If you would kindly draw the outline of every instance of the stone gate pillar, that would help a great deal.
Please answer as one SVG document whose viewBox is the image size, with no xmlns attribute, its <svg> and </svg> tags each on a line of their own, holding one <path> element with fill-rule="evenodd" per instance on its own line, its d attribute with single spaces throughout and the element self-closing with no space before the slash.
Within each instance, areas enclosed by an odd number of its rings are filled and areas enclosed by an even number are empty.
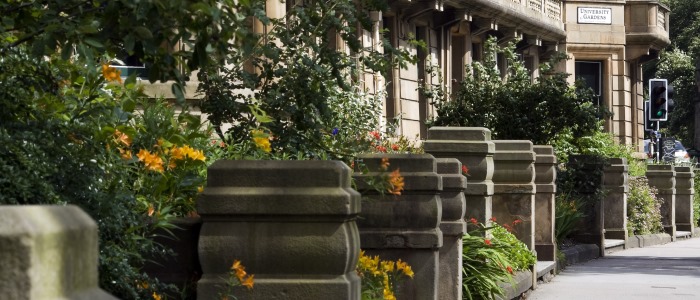
<svg viewBox="0 0 700 300">
<path fill-rule="evenodd" d="M 536 187 L 534 182 L 535 178 L 535 155 L 532 142 L 525 140 L 495 140 L 494 169 L 493 181 L 494 185 L 493 206 L 493 216 L 501 223 L 509 223 L 515 220 L 519 220 L 523 222 L 514 228 L 513 234 L 531 250 L 535 250 L 535 199 Z"/>
<path fill-rule="evenodd" d="M 694 231 L 695 225 L 693 205 L 694 193 L 694 181 L 693 177 L 694 175 L 691 167 L 684 167 L 676 166 L 674 169 L 676 173 L 676 184 L 675 207 L 676 227 L 677 231 L 682 231 L 687 232 L 690 236 Z"/>
<path fill-rule="evenodd" d="M 537 253 L 538 261 L 555 261 L 556 255 L 555 226 L 556 165 L 557 162 L 553 147 L 546 145 L 536 145 L 532 147 L 536 154 L 535 163 L 535 182 L 536 186 L 535 205 L 535 249 Z"/>
<path fill-rule="evenodd" d="M 491 133 L 489 129 L 478 127 L 431 127 L 428 131 L 428 138 L 423 144 L 424 150 L 438 158 L 457 158 L 469 171 L 467 189 L 465 190 L 466 208 L 465 218 L 476 218 L 479 222 L 486 223 L 492 216 L 492 198 L 494 191 L 492 178 L 494 170 L 493 156 L 496 148 L 491 140 Z"/>
<path fill-rule="evenodd" d="M 648 165 L 646 175 L 649 181 L 649 185 L 657 188 L 658 192 L 657 198 L 662 199 L 661 211 L 662 223 L 665 232 L 671 235 L 672 241 L 676 241 L 675 198 L 675 182 L 676 184 L 674 167 L 671 165 Z"/>
<path fill-rule="evenodd" d="M 229 271 L 234 260 L 240 260 L 248 273 L 254 274 L 254 287 L 251 291 L 239 286 L 233 291 L 238 299 L 360 299 L 360 279 L 356 272 L 360 243 L 356 219 L 360 211 L 360 194 L 351 188 L 350 170 L 344 163 L 337 161 L 258 161 L 248 160 L 230 161 L 222 160 L 214 163 L 208 169 L 207 185 L 197 204 L 197 210 L 202 219 L 202 224 L 199 241 L 199 256 L 203 273 L 197 287 L 197 299 L 219 299 L 221 292 L 225 290 Z"/>
<path fill-rule="evenodd" d="M 466 223 L 464 220 L 465 208 L 465 199 L 463 191 L 466 189 L 467 181 L 466 177 L 462 175 L 461 164 L 458 159 L 450 158 L 441 158 L 437 160 L 437 172 L 442 176 L 443 186 L 443 190 L 440 195 L 442 206 L 442 218 L 440 224 L 440 228 L 443 234 L 443 245 L 440 249 L 439 256 L 440 268 L 438 300 L 462 300 L 462 259 L 463 247 L 462 238 L 466 231 Z"/>
<path fill-rule="evenodd" d="M 582 200 L 580 203 L 584 216 L 580 222 L 576 232 L 572 235 L 573 239 L 581 243 L 590 244 L 594 244 L 599 247 L 599 254 L 601 257 L 605 256 L 604 229 L 604 203 L 605 199 L 599 199 L 599 195 L 596 193 L 598 188 L 602 188 L 603 171 L 606 163 L 605 159 L 597 156 L 587 155 L 570 155 L 567 167 L 577 171 L 573 173 L 576 177 L 571 179 L 577 182 L 576 191 Z"/>
<path fill-rule="evenodd" d="M 627 197 L 629 190 L 629 182 L 628 167 L 626 159 L 622 158 L 609 158 L 606 165 L 603 170 L 603 186 L 605 193 L 604 208 L 604 219 L 605 239 L 609 239 L 622 240 L 626 248 L 628 238 L 627 231 Z"/>
<path fill-rule="evenodd" d="M 56 205 L 0 205 L 0 265 L 2 269 L 0 273 L 0 298 L 7 299 L 118 299 L 99 288 L 98 271 L 98 225 L 90 216 L 75 205 L 62 206 Z"/>
<path fill-rule="evenodd" d="M 440 195 L 443 187 L 442 176 L 437 173 L 437 163 L 435 158 L 428 154 L 368 154 L 359 156 L 354 168 L 358 171 L 363 164 L 369 172 L 364 174 L 356 172 L 354 176 L 357 186 L 363 197 L 362 210 L 358 222 L 360 231 L 361 247 L 369 257 L 377 255 L 383 260 L 401 260 L 407 262 L 412 268 L 415 274 L 413 279 L 404 281 L 397 289 L 397 298 L 411 300 L 438 300 L 439 268 L 439 251 L 443 244 L 443 235 L 440 229 L 440 224 L 442 217 L 442 205 Z M 386 172 L 392 172 L 398 169 L 404 180 L 404 185 L 400 195 L 381 193 L 366 183 Z M 388 158 L 388 169 L 381 170 L 382 158 Z"/>
</svg>

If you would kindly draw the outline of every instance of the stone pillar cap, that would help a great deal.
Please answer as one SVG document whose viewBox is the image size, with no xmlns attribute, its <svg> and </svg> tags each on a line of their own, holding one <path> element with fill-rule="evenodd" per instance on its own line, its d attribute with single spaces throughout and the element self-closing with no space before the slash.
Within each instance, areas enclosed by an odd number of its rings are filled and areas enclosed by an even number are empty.
<svg viewBox="0 0 700 300">
<path fill-rule="evenodd" d="M 491 140 L 491 132 L 489 129 L 481 127 L 431 127 L 428 131 L 428 136 L 427 141 L 434 140 L 462 140 L 483 141 L 487 141 Z"/>
<path fill-rule="evenodd" d="M 538 155 L 555 155 L 555 152 L 553 146 L 549 145 L 533 145 L 533 151 Z"/>
<path fill-rule="evenodd" d="M 674 169 L 678 174 L 680 172 L 685 173 L 692 173 L 692 168 L 688 166 L 675 166 Z"/>
<path fill-rule="evenodd" d="M 533 143 L 528 140 L 494 140 L 496 151 L 526 151 L 533 152 Z"/>
</svg>

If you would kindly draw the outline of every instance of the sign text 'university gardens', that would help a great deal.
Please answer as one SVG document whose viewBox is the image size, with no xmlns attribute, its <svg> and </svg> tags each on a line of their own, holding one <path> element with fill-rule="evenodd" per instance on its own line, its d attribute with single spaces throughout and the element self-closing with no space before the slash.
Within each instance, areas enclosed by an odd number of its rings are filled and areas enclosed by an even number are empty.
<svg viewBox="0 0 700 300">
<path fill-rule="evenodd" d="M 578 24 L 612 24 L 612 8 L 580 7 L 577 8 L 578 16 Z"/>
</svg>

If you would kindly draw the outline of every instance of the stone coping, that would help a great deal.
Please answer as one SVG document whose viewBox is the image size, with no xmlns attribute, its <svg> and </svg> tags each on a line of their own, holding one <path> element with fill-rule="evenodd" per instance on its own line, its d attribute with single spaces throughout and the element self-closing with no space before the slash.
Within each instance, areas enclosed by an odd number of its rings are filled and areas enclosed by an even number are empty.
<svg viewBox="0 0 700 300">
<path fill-rule="evenodd" d="M 556 266 L 556 262 L 554 261 L 537 261 L 536 268 L 537 278 L 540 278 L 544 276 L 554 270 Z"/>
<path fill-rule="evenodd" d="M 628 239 L 627 248 L 636 248 L 647 247 L 656 245 L 660 245 L 672 242 L 671 236 L 665 233 L 659 234 L 640 235 L 630 236 Z"/>
<path fill-rule="evenodd" d="M 513 282 L 503 282 L 498 285 L 504 289 L 504 295 L 495 297 L 496 299 L 503 300 L 515 299 L 532 288 L 533 282 L 532 278 L 533 274 L 531 271 L 518 271 L 513 276 Z"/>
</svg>

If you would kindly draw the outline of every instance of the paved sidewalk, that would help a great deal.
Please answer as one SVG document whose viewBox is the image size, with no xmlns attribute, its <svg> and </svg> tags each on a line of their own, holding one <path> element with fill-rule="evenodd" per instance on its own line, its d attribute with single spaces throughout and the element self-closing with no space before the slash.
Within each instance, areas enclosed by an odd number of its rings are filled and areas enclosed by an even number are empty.
<svg viewBox="0 0 700 300">
<path fill-rule="evenodd" d="M 610 254 L 603 258 L 597 259 L 584 263 L 567 267 L 564 271 L 553 278 L 551 282 L 539 285 L 537 289 L 531 293 L 528 299 L 540 300 L 559 299 L 583 299 L 588 300 L 611 299 L 615 300 L 634 299 L 652 299 L 656 300 L 679 299 L 700 299 L 700 238 L 696 238 L 652 247 L 630 249 Z"/>
</svg>

